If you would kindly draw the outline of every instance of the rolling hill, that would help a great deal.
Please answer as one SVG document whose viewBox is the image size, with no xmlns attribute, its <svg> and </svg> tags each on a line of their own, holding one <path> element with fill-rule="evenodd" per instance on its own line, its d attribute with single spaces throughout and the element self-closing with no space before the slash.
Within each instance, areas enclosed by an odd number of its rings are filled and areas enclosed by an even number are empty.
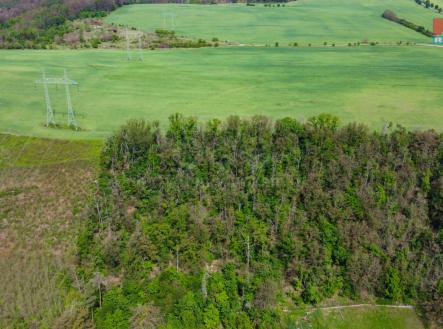
<svg viewBox="0 0 443 329">
<path fill-rule="evenodd" d="M 289 3 L 283 7 L 266 7 L 262 4 L 247 6 L 243 4 L 216 5 L 212 6 L 163 4 L 149 5 L 134 5 L 122 7 L 111 14 L 106 20 L 111 23 L 133 26 L 146 31 L 152 31 L 159 28 L 173 30 L 178 34 L 198 38 L 211 39 L 215 37 L 221 40 L 250 44 L 272 44 L 278 42 L 282 45 L 295 42 L 306 44 L 321 44 L 326 41 L 338 43 L 359 42 L 365 40 L 377 42 L 396 42 L 400 41 L 423 42 L 428 42 L 429 38 L 399 25 L 394 24 L 381 18 L 382 13 L 387 9 L 393 10 L 398 16 L 432 30 L 432 18 L 438 14 L 419 6 L 412 0 L 374 0 L 364 1 L 344 0 L 340 1 L 332 0 L 301 0 Z"/>
</svg>

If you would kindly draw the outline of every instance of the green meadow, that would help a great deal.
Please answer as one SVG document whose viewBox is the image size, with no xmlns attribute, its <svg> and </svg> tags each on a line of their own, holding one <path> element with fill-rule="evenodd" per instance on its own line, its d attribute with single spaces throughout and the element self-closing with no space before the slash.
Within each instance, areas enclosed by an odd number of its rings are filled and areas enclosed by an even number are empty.
<svg viewBox="0 0 443 329">
<path fill-rule="evenodd" d="M 166 123 L 170 115 L 178 112 L 204 120 L 215 117 L 223 118 L 230 115 L 249 116 L 260 114 L 278 118 L 289 116 L 303 119 L 326 112 L 339 116 L 342 123 L 356 121 L 367 124 L 374 129 L 381 129 L 388 122 L 399 123 L 410 129 L 443 128 L 443 73 L 443 53 L 441 49 L 429 47 L 410 47 L 360 46 L 356 47 L 287 48 L 233 47 L 162 51 L 145 51 L 143 62 L 127 61 L 125 52 L 112 50 L 8 51 L 0 51 L 0 69 L 3 77 L 0 92 L 0 131 L 21 135 L 31 135 L 58 138 L 104 138 L 130 118 L 143 118 Z M 40 77 L 43 67 L 49 76 L 62 76 L 63 68 L 67 68 L 70 78 L 79 82 L 79 89 L 72 88 L 72 99 L 82 131 L 76 132 L 66 129 L 45 128 L 44 124 L 46 119 L 43 87 L 33 82 Z M 49 91 L 58 124 L 67 123 L 64 86 L 50 86 Z"/>
<path fill-rule="evenodd" d="M 408 309 L 379 308 L 369 307 L 335 310 L 319 311 L 309 317 L 309 321 L 301 324 L 300 328 L 327 329 L 404 329 L 423 329 L 424 325 L 419 319 L 415 311 Z"/>
<path fill-rule="evenodd" d="M 285 7 L 266 7 L 262 4 L 247 6 L 243 4 L 217 5 L 165 4 L 124 6 L 111 14 L 106 20 L 111 23 L 127 25 L 150 31 L 161 28 L 175 31 L 180 35 L 209 40 L 213 38 L 235 42 L 250 44 L 265 44 L 274 45 L 276 41 L 281 45 L 296 42 L 302 45 L 313 44 L 359 42 L 364 40 L 383 43 L 395 43 L 399 41 L 408 41 L 420 43 L 429 43 L 430 39 L 416 32 L 381 18 L 382 13 L 387 9 L 393 10 L 400 17 L 432 30 L 432 19 L 440 14 L 417 5 L 413 0 L 370 0 L 366 1 L 344 0 L 300 0 L 286 4 Z"/>
</svg>

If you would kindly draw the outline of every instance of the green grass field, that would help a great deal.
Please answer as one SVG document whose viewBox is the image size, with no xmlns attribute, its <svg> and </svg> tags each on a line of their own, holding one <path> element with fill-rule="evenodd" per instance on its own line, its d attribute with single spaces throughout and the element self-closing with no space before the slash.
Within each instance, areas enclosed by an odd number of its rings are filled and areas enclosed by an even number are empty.
<svg viewBox="0 0 443 329">
<path fill-rule="evenodd" d="M 182 35 L 197 38 L 211 39 L 215 37 L 221 40 L 251 44 L 273 44 L 277 42 L 285 46 L 290 42 L 319 44 L 325 42 L 345 43 L 366 40 L 377 42 L 395 42 L 399 41 L 430 42 L 430 39 L 416 32 L 381 18 L 382 13 L 387 9 L 393 10 L 400 17 L 432 30 L 432 18 L 441 15 L 419 6 L 412 0 L 370 0 L 366 1 L 344 0 L 300 0 L 288 4 L 284 7 L 266 7 L 262 5 L 248 6 L 244 4 L 202 6 L 204 5 L 179 5 L 171 4 L 137 5 L 125 6 L 112 13 L 106 20 L 111 23 L 129 25 L 148 31 L 152 31 L 158 28 L 162 28 L 176 31 L 178 35 Z"/>
<path fill-rule="evenodd" d="M 380 129 L 389 121 L 401 124 L 410 129 L 443 128 L 443 92 L 443 51 L 437 48 L 425 47 L 408 47 L 362 46 L 358 47 L 302 48 L 277 48 L 237 47 L 145 52 L 143 62 L 127 62 L 123 51 L 0 51 L 0 68 L 3 80 L 0 90 L 0 131 L 23 135 L 32 135 L 59 138 L 104 138 L 130 118 L 142 118 L 159 121 L 164 125 L 171 114 L 179 112 L 189 116 L 197 116 L 200 120 L 231 115 L 249 116 L 260 114 L 278 118 L 289 116 L 303 119 L 326 112 L 339 116 L 343 122 L 357 121 L 368 124 L 371 128 Z M 34 80 L 40 78 L 43 67 L 49 76 L 61 76 L 65 66 L 71 78 L 79 82 L 81 88 L 72 90 L 73 105 L 79 115 L 78 120 L 83 131 L 75 132 L 68 129 L 45 128 L 45 111 L 43 87 L 34 85 Z M 51 86 L 50 91 L 57 120 L 61 123 L 67 122 L 64 88 Z"/>
<path fill-rule="evenodd" d="M 424 329 L 423 323 L 418 319 L 417 315 L 413 310 L 405 309 L 373 308 L 369 306 L 364 308 L 347 309 L 317 312 L 310 317 L 310 321 L 302 324 L 302 328 L 325 329 Z"/>
</svg>

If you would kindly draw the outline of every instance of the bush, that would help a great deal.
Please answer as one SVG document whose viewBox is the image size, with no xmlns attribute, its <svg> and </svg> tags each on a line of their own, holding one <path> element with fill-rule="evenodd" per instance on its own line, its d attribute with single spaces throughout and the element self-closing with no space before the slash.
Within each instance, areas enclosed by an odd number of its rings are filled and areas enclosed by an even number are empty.
<svg viewBox="0 0 443 329">
<path fill-rule="evenodd" d="M 389 10 L 385 10 L 383 14 L 382 13 L 382 17 L 391 21 L 396 22 L 398 21 L 398 19 L 396 15 L 393 11 Z"/>
<path fill-rule="evenodd" d="M 99 39 L 95 38 L 93 39 L 91 39 L 90 43 L 92 48 L 98 48 L 98 47 L 101 43 L 101 41 Z"/>
<path fill-rule="evenodd" d="M 396 268 L 390 267 L 387 272 L 386 274 L 385 281 L 385 296 L 391 300 L 396 302 L 402 300 L 403 293 L 402 282 L 399 272 Z"/>
</svg>

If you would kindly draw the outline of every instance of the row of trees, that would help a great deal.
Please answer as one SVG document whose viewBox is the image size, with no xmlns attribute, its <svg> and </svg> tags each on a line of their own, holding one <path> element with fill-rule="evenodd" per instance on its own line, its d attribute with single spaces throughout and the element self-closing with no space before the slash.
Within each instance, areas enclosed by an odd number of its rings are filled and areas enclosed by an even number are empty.
<svg viewBox="0 0 443 329">
<path fill-rule="evenodd" d="M 443 321 L 443 136 L 433 131 L 409 132 L 402 128 L 388 128 L 383 133 L 371 132 L 364 125 L 350 124 L 340 128 L 337 118 L 327 115 L 312 118 L 304 124 L 290 118 L 273 122 L 263 116 L 247 120 L 232 116 L 223 122 L 215 119 L 202 126 L 194 119 L 175 115 L 170 118 L 169 128 L 163 134 L 157 122 L 131 121 L 107 141 L 101 160 L 101 172 L 84 229 L 78 238 L 79 274 L 87 283 L 101 272 L 102 279 L 95 292 L 96 300 L 90 308 L 98 328 L 283 328 L 291 326 L 292 314 L 286 310 L 295 305 L 315 304 L 339 294 L 356 300 L 371 295 L 392 302 L 415 303 L 422 309 L 427 320 L 441 325 Z"/>
<path fill-rule="evenodd" d="M 428 0 L 415 0 L 416 3 L 420 5 L 425 7 L 426 8 L 434 9 L 438 12 L 441 13 L 443 10 L 438 4 L 435 4 L 431 2 Z"/>
<path fill-rule="evenodd" d="M 382 13 L 382 17 L 386 19 L 404 26 L 428 37 L 432 37 L 433 33 L 433 32 L 427 29 L 423 26 L 416 25 L 416 24 L 405 19 L 399 18 L 393 11 L 389 10 L 385 10 L 383 14 Z"/>
</svg>

